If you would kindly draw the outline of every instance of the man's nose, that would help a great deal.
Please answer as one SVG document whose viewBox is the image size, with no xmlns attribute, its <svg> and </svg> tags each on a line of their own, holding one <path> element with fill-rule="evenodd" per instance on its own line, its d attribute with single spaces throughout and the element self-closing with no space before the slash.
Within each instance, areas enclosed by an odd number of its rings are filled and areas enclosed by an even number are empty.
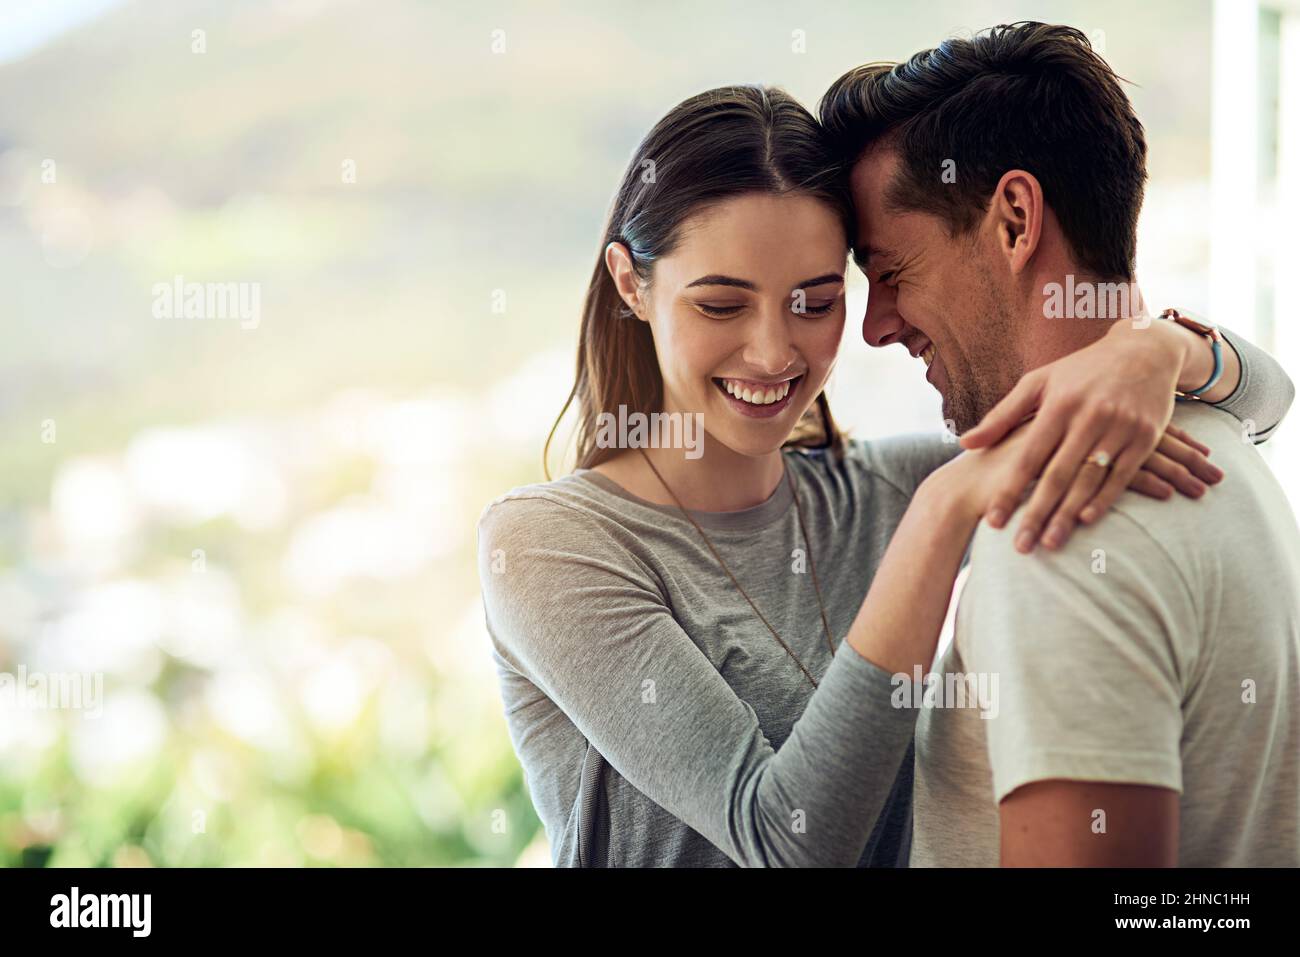
<svg viewBox="0 0 1300 957">
<path fill-rule="evenodd" d="M 863 337 L 866 343 L 874 347 L 881 347 L 900 341 L 907 328 L 907 324 L 898 313 L 896 306 L 896 298 L 893 288 L 881 283 L 870 283 L 867 306 L 863 322 Z"/>
</svg>

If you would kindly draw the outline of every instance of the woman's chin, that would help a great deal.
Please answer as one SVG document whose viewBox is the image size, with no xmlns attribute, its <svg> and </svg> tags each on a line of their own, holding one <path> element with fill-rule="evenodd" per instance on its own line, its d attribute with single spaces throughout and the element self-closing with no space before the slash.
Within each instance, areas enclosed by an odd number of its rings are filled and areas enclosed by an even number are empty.
<svg viewBox="0 0 1300 957">
<path fill-rule="evenodd" d="M 783 416 L 776 420 L 761 420 L 737 424 L 729 423 L 726 429 L 708 429 L 709 439 L 727 448 L 738 455 L 754 458 L 764 457 L 780 451 L 790 436 L 797 418 L 787 419 Z"/>
<path fill-rule="evenodd" d="M 717 441 L 737 455 L 752 458 L 762 458 L 780 450 L 784 440 L 757 442 L 753 436 L 743 437 L 737 436 L 735 437 L 715 437 Z"/>
</svg>

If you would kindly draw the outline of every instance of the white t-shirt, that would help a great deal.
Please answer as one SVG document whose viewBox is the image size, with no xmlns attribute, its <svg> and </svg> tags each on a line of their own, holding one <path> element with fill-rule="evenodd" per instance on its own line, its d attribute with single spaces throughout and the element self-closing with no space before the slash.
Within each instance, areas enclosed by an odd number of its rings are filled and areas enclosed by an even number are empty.
<svg viewBox="0 0 1300 957">
<path fill-rule="evenodd" d="M 1180 792 L 1180 866 L 1300 866 L 1300 532 L 1282 489 L 1234 419 L 1202 404 L 1179 404 L 1173 421 L 1208 445 L 1226 477 L 1197 501 L 1178 496 L 1163 502 L 1126 492 L 1113 511 L 1093 527 L 1080 527 L 1064 549 L 1021 555 L 1012 548 L 1015 520 L 999 531 L 982 524 L 973 541 L 970 574 L 959 603 L 955 638 L 936 671 L 970 675 L 968 689 L 983 681 L 986 709 L 936 693 L 940 707 L 922 708 L 917 729 L 913 866 L 998 866 L 1000 857 L 998 803 L 1018 787 L 1040 780 L 1069 779 L 1158 786 Z"/>
</svg>

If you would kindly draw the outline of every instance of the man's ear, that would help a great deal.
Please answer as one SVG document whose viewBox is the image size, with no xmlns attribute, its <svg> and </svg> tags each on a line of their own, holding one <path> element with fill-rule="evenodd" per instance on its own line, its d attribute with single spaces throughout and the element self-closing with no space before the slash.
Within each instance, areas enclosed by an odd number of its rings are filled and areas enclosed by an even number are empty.
<svg viewBox="0 0 1300 957">
<path fill-rule="evenodd" d="M 1041 184 L 1033 174 L 1016 168 L 1003 174 L 994 192 L 988 211 L 995 233 L 999 253 L 1004 256 L 1013 274 L 1018 275 L 1027 267 L 1038 247 L 1041 235 L 1045 209 Z"/>
<path fill-rule="evenodd" d="M 645 321 L 642 308 L 643 302 L 640 294 L 641 286 L 640 280 L 635 271 L 631 255 L 627 247 L 619 242 L 610 242 L 605 249 L 604 258 L 606 267 L 620 296 L 637 317 Z"/>
</svg>

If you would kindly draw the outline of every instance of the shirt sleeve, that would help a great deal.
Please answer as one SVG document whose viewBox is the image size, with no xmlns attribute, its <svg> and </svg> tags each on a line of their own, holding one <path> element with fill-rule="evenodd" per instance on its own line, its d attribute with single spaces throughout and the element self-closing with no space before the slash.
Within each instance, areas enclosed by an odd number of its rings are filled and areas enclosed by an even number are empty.
<svg viewBox="0 0 1300 957">
<path fill-rule="evenodd" d="M 1270 438 L 1285 416 L 1294 398 L 1295 385 L 1278 361 L 1265 351 L 1236 334 L 1221 328 L 1221 332 L 1228 343 L 1238 354 L 1241 367 L 1240 381 L 1232 394 L 1215 405 L 1250 427 L 1250 433 L 1255 444 L 1260 444 Z"/>
<path fill-rule="evenodd" d="M 1029 782 L 1057 779 L 1143 784 L 1181 791 L 1181 704 L 1193 637 L 1200 633 L 1195 600 L 1169 555 L 1132 518 L 1116 510 L 1095 526 L 1080 527 L 1062 550 L 1019 554 L 1012 545 L 1013 523 L 998 531 L 984 525 L 976 534 L 969 580 L 960 600 L 956 638 L 965 666 L 997 683 L 995 714 L 985 722 L 988 751 L 996 802 Z"/>
<path fill-rule="evenodd" d="M 848 442 L 848 454 L 869 472 L 888 483 L 910 500 L 919 486 L 932 472 L 953 459 L 963 451 L 956 437 L 945 431 L 934 433 L 910 433 L 869 440 L 853 439 Z"/>
<path fill-rule="evenodd" d="M 565 504 L 541 499 L 508 499 L 491 506 L 479 524 L 480 570 L 489 632 L 497 654 L 552 699 L 611 766 L 636 788 L 692 828 L 742 866 L 857 866 L 913 736 L 916 710 L 891 706 L 892 677 L 843 642 L 783 747 L 775 751 L 762 733 L 754 710 L 736 694 L 674 618 L 651 573 L 589 517 Z M 548 766 L 548 754 L 533 752 L 523 759 L 531 776 L 573 772 Z"/>
</svg>

